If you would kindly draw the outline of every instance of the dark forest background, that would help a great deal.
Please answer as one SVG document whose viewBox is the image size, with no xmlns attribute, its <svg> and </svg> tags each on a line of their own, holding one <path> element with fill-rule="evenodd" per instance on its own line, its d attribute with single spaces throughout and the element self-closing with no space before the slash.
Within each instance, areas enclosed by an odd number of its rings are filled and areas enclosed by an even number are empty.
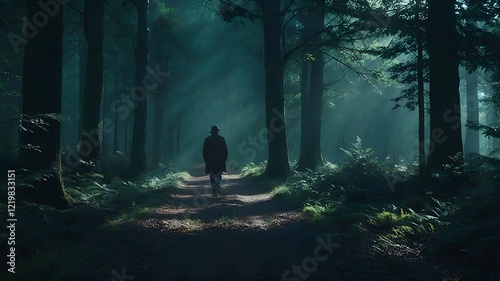
<svg viewBox="0 0 500 281">
<path fill-rule="evenodd" d="M 488 214 L 497 214 L 494 201 L 498 199 L 500 140 L 500 7 L 497 1 L 483 0 L 362 0 L 356 1 L 298 0 L 191 0 L 72 0 L 0 0 L 0 122 L 0 168 L 16 171 L 16 201 L 21 205 L 40 204 L 64 211 L 80 205 L 103 207 L 111 196 L 108 190 L 133 185 L 128 192 L 137 191 L 151 183 L 161 186 L 166 175 L 170 184 L 178 184 L 180 173 L 203 163 L 201 148 L 211 126 L 218 125 L 229 146 L 228 173 L 251 175 L 271 181 L 281 194 L 294 195 L 306 212 L 322 218 L 335 215 L 335 191 L 337 187 L 359 199 L 378 194 L 378 189 L 366 191 L 367 185 L 382 185 L 387 192 L 405 191 L 404 198 L 425 194 L 429 184 L 443 194 L 472 186 L 492 188 L 491 193 L 482 193 Z M 395 207 L 396 220 L 404 221 L 404 213 Z M 498 232 L 492 245 L 498 247 Z"/>
</svg>

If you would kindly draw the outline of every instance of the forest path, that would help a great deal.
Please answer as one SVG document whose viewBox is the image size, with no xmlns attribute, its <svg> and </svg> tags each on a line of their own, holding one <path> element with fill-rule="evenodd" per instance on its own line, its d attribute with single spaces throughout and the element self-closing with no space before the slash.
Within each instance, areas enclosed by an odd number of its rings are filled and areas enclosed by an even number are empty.
<svg viewBox="0 0 500 281">
<path fill-rule="evenodd" d="M 273 198 L 269 184 L 254 178 L 245 178 L 238 175 L 223 175 L 223 185 L 221 196 L 213 198 L 208 177 L 204 172 L 203 166 L 196 166 L 190 172 L 191 176 L 186 179 L 181 188 L 175 190 L 167 204 L 153 209 L 137 221 L 122 225 L 100 237 L 100 241 L 114 257 L 97 257 L 95 264 L 108 263 L 120 272 L 120 268 L 125 268 L 127 275 L 137 277 L 133 280 L 283 280 L 283 274 L 288 271 L 296 264 L 300 265 L 305 259 L 314 255 L 314 251 L 319 246 L 318 238 L 322 237 L 325 242 L 331 238 L 324 238 L 326 234 L 321 226 L 310 222 L 300 213 L 300 208 L 282 200 Z M 312 265 L 315 273 L 322 263 L 316 260 Z M 321 254 L 329 255 L 322 247 Z M 292 272 L 287 277 L 297 277 Z M 125 231 L 127 236 L 123 237 Z"/>
<path fill-rule="evenodd" d="M 170 203 L 154 210 L 161 215 L 162 225 L 157 227 L 162 231 L 188 232 L 219 228 L 224 229 L 250 229 L 263 230 L 305 220 L 299 209 L 295 206 L 282 200 L 273 199 L 269 184 L 254 178 L 245 178 L 238 174 L 224 174 L 220 197 L 213 197 L 208 175 L 204 174 L 204 166 L 198 165 L 189 172 L 191 176 L 185 179 L 180 189 L 176 190 Z"/>
</svg>

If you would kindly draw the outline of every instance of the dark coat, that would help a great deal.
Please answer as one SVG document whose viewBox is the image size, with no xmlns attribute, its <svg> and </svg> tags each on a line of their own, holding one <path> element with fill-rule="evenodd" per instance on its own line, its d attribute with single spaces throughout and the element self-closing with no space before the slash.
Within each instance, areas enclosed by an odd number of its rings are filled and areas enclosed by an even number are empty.
<svg viewBox="0 0 500 281">
<path fill-rule="evenodd" d="M 224 137 L 221 136 L 215 133 L 205 139 L 203 147 L 203 157 L 206 164 L 205 171 L 208 175 L 211 171 L 216 173 L 221 171 L 226 172 L 226 165 L 225 161 L 227 161 L 228 152 L 226 144 Z"/>
</svg>

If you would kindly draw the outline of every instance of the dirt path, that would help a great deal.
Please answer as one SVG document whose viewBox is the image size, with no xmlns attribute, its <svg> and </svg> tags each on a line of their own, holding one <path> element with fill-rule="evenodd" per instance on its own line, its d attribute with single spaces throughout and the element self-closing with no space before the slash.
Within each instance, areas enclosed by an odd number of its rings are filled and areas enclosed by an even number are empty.
<svg viewBox="0 0 500 281">
<path fill-rule="evenodd" d="M 292 273 L 285 273 L 295 264 L 299 265 L 310 256 L 310 273 L 316 272 L 321 265 L 321 261 L 314 261 L 314 252 L 318 245 L 318 237 L 325 244 L 330 240 L 319 226 L 309 223 L 302 215 L 298 207 L 272 197 L 269 186 L 252 178 L 243 178 L 239 175 L 224 175 L 222 197 L 213 198 L 208 177 L 204 174 L 203 167 L 199 166 L 191 171 L 191 175 L 176 192 L 166 205 L 156 208 L 145 218 L 127 226 L 123 225 L 98 238 L 113 255 L 96 259 L 95 263 L 116 269 L 115 273 L 125 272 L 137 280 L 281 280 L 284 273 L 286 278 L 298 277 Z M 325 249 L 321 248 L 322 258 L 330 255 Z M 283 279 L 284 280 L 304 280 L 303 276 L 298 279 Z M 126 280 L 115 275 L 115 280 Z M 317 280 L 312 277 L 307 274 L 308 280 Z M 123 237 L 123 231 L 127 232 L 127 236 Z"/>
<path fill-rule="evenodd" d="M 145 223 L 146 227 L 150 223 L 162 231 L 171 232 L 195 232 L 203 230 L 223 229 L 252 230 L 265 230 L 305 220 L 297 208 L 280 200 L 273 200 L 269 187 L 263 182 L 259 182 L 254 179 L 243 178 L 239 175 L 223 175 L 222 193 L 220 197 L 212 198 L 212 192 L 208 178 L 205 174 L 202 166 L 197 166 L 191 172 L 191 177 L 187 178 L 181 188 L 173 196 L 173 200 L 167 205 L 157 209 L 157 213 L 162 215 L 160 220 L 153 218 Z"/>
</svg>

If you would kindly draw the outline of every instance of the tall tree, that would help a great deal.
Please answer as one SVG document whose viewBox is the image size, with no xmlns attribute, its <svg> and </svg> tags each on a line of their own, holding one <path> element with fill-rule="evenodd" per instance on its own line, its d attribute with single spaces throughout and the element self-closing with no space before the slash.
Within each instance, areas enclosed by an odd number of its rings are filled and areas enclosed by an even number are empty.
<svg viewBox="0 0 500 281">
<path fill-rule="evenodd" d="M 315 169 L 323 163 L 321 152 L 321 132 L 323 101 L 324 78 L 323 75 L 325 62 L 323 52 L 323 39 L 321 35 L 325 28 L 324 19 L 324 1 L 317 1 L 316 5 L 310 6 L 302 17 L 301 22 L 303 23 L 302 38 L 302 42 L 307 42 L 305 50 L 305 56 L 302 68 L 301 87 L 301 132 L 300 155 L 297 166 L 297 170 Z M 315 38 L 311 38 L 311 34 L 316 34 Z"/>
<path fill-rule="evenodd" d="M 479 123 L 479 110 L 478 87 L 478 81 L 477 72 L 466 73 L 466 92 L 467 98 L 466 102 L 467 108 L 467 122 L 475 123 Z M 467 153 L 479 153 L 479 131 L 471 128 L 467 126 L 465 135 L 464 152 Z"/>
<path fill-rule="evenodd" d="M 153 165 L 156 166 L 163 161 L 163 157 L 164 135 L 163 131 L 164 125 L 164 116 L 167 86 L 166 78 L 159 80 L 156 92 L 154 107 L 153 136 Z M 168 72 L 168 62 L 169 56 L 167 42 L 167 33 L 165 29 L 171 26 L 168 16 L 164 15 L 155 20 L 152 30 L 152 35 L 155 48 L 155 58 L 160 72 Z"/>
<path fill-rule="evenodd" d="M 456 29 L 455 0 L 430 0 L 429 4 L 427 37 L 428 41 L 428 47 L 430 74 L 430 143 L 427 170 L 441 169 L 443 164 L 448 164 L 452 162 L 451 158 L 462 152 L 461 117 L 460 106 L 458 60 L 458 38 Z"/>
<path fill-rule="evenodd" d="M 63 24 L 63 7 L 54 1 L 44 0 L 26 0 L 27 10 L 27 19 L 34 19 L 40 11 L 40 2 L 47 5 L 50 1 L 54 8 L 55 14 L 48 18 L 45 27 L 29 31 L 37 33 L 25 44 L 24 54 L 22 92 L 22 117 L 20 127 L 20 145 L 18 163 L 18 167 L 31 173 L 39 174 L 39 177 L 34 177 L 29 183 L 33 188 L 26 187 L 21 194 L 31 200 L 42 203 L 50 204 L 61 209 L 70 207 L 70 201 L 65 191 L 62 177 L 61 162 L 61 146 L 60 142 L 61 124 L 60 118 L 62 93 L 62 46 Z"/>
<path fill-rule="evenodd" d="M 422 12 L 421 0 L 416 0 L 415 7 L 415 17 L 417 37 L 416 44 L 417 42 L 417 88 L 418 110 L 418 129 L 419 157 L 418 161 L 419 165 L 419 173 L 422 175 L 425 171 L 426 162 L 425 143 L 425 116 L 424 93 L 424 81 L 425 83 L 424 74 L 425 65 L 424 54 L 424 33 L 421 16 Z"/>
<path fill-rule="evenodd" d="M 137 37 L 135 55 L 135 86 L 131 93 L 132 99 L 136 106 L 134 111 L 133 131 L 131 149 L 131 154 L 128 169 L 128 175 L 135 176 L 145 171 L 146 167 L 146 154 L 145 149 L 146 139 L 147 107 L 148 99 L 147 86 L 144 81 L 147 77 L 148 51 L 148 29 L 147 25 L 148 17 L 148 0 L 134 0 L 131 2 L 135 5 L 137 12 Z"/>
<path fill-rule="evenodd" d="M 266 169 L 266 174 L 271 177 L 285 175 L 289 172 L 288 151 L 286 135 L 284 104 L 284 87 L 283 83 L 284 75 L 284 69 L 286 60 L 282 57 L 281 47 L 282 33 L 280 0 L 263 0 L 259 2 L 262 8 L 264 32 L 264 55 L 265 77 L 265 97 L 266 119 L 266 125 L 268 132 L 268 161 Z"/>
<path fill-rule="evenodd" d="M 418 159 L 419 173 L 424 174 L 426 163 L 425 142 L 425 91 L 424 84 L 429 81 L 428 74 L 428 61 L 426 55 L 426 29 L 425 25 L 427 13 L 427 7 L 422 4 L 422 0 L 416 0 L 414 6 L 408 5 L 404 5 L 400 8 L 400 1 L 393 2 L 391 6 L 398 7 L 398 11 L 391 19 L 391 24 L 387 26 L 381 36 L 386 36 L 388 33 L 394 35 L 393 43 L 387 47 L 382 47 L 382 57 L 396 62 L 388 69 L 391 73 L 390 77 L 409 87 L 402 91 L 402 95 L 393 99 L 395 103 L 394 109 L 401 107 L 400 102 L 406 100 L 404 107 L 410 110 L 418 109 Z"/>
<path fill-rule="evenodd" d="M 104 27 L 104 0 L 84 0 L 84 33 L 87 44 L 87 62 L 84 89 L 82 125 L 79 147 L 79 154 L 83 160 L 97 162 L 99 158 L 101 144 L 99 127 L 101 102 L 103 82 L 103 49 Z"/>
<path fill-rule="evenodd" d="M 231 22 L 234 18 L 239 17 L 243 19 L 251 19 L 258 18 L 262 19 L 262 23 L 264 36 L 264 62 L 265 84 L 265 117 L 267 133 L 268 155 L 268 160 L 266 170 L 266 174 L 270 177 L 281 176 L 285 175 L 290 171 L 288 155 L 288 149 L 286 133 L 285 114 L 284 73 L 285 65 L 292 52 L 285 52 L 282 47 L 284 44 L 282 20 L 293 2 L 288 0 L 289 4 L 282 12 L 280 0 L 259 0 L 255 2 L 260 9 L 261 15 L 253 12 L 251 4 L 246 7 L 236 4 L 235 1 L 224 0 L 220 0 L 221 6 L 219 14 L 225 22 Z"/>
</svg>

